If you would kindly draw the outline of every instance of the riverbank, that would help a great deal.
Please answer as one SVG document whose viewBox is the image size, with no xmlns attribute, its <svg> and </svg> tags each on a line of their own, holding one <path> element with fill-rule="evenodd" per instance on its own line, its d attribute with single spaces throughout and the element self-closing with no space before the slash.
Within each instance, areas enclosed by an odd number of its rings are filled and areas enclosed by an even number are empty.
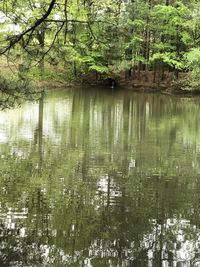
<svg viewBox="0 0 200 267">
<path fill-rule="evenodd" d="M 161 85 L 153 85 L 155 86 L 149 85 L 142 85 L 136 84 L 138 85 L 133 85 L 127 84 L 126 87 L 127 89 L 135 92 L 148 93 L 159 93 L 171 95 L 179 95 L 192 96 L 196 96 L 200 95 L 200 89 L 191 89 L 191 90 L 178 87 L 174 85 L 165 86 Z M 122 88 L 124 88 L 124 86 L 119 86 Z"/>
<path fill-rule="evenodd" d="M 171 95 L 189 96 L 200 96 L 200 88 L 185 88 L 180 85 L 182 84 L 171 84 L 167 85 L 161 84 L 153 84 L 149 83 L 143 84 L 137 83 L 133 83 L 129 81 L 125 81 L 127 82 L 118 82 L 115 88 L 115 89 L 130 90 L 134 92 L 147 93 L 159 93 Z M 110 87 L 106 82 L 102 81 L 101 82 L 97 81 L 93 81 L 90 83 L 81 83 L 80 81 L 76 81 L 68 82 L 70 81 L 46 80 L 43 80 L 39 81 L 33 81 L 33 85 L 36 89 L 40 91 L 51 90 L 62 88 L 73 88 L 77 89 L 81 87 L 88 87 L 86 86 L 92 87 L 97 86 L 110 88 Z"/>
<path fill-rule="evenodd" d="M 200 95 L 200 86 L 194 86 L 190 81 L 188 73 L 183 73 L 185 72 L 179 73 L 178 79 L 175 78 L 173 72 L 168 72 L 164 73 L 163 78 L 159 76 L 155 76 L 153 72 L 149 71 L 148 73 L 144 72 L 141 72 L 138 76 L 138 74 L 133 75 L 127 79 L 124 75 L 120 75 L 118 78 L 118 85 L 121 87 L 127 88 L 130 90 L 138 92 L 156 93 L 160 93 L 172 95 L 182 95 L 191 96 Z"/>
<path fill-rule="evenodd" d="M 139 73 L 134 73 L 128 78 L 122 73 L 119 75 L 111 75 L 112 79 L 116 80 L 116 88 L 120 88 L 124 90 L 129 90 L 137 92 L 146 93 L 160 93 L 172 95 L 178 95 L 193 96 L 200 95 L 200 87 L 195 87 L 189 86 L 188 77 L 188 73 L 179 73 L 179 79 L 175 80 L 172 72 L 168 72 L 164 73 L 162 80 L 160 76 L 156 76 L 151 70 L 147 73 L 143 71 Z M 29 80 L 32 87 L 39 91 L 51 90 L 59 88 L 78 88 L 88 86 L 99 86 L 110 87 L 108 80 L 107 75 L 99 75 L 98 78 L 95 72 L 84 74 L 72 78 L 65 72 L 63 68 L 47 66 L 43 73 L 34 67 L 24 80 Z M 12 79 L 12 77 L 18 77 L 17 67 L 13 65 L 8 65 L 3 61 L 0 69 L 1 76 L 8 80 Z"/>
</svg>

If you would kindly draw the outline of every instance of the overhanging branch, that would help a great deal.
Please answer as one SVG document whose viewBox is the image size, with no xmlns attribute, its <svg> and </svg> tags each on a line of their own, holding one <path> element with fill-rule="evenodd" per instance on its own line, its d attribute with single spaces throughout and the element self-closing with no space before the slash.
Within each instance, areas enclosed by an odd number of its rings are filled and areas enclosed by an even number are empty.
<svg viewBox="0 0 200 267">
<path fill-rule="evenodd" d="M 39 19 L 29 28 L 20 34 L 18 35 L 12 36 L 10 40 L 10 44 L 5 48 L 4 47 L 3 51 L 0 51 L 0 54 L 4 54 L 8 51 L 23 39 L 24 36 L 30 32 L 33 33 L 35 29 L 45 21 L 51 13 L 52 9 L 53 9 L 56 2 L 56 0 L 51 0 L 50 4 L 49 5 L 48 9 L 44 15 Z"/>
</svg>

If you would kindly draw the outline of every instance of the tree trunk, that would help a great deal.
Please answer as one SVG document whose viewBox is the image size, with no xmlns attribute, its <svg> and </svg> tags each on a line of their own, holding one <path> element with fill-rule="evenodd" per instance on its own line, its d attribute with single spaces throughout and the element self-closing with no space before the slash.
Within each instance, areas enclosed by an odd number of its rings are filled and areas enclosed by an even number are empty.
<svg viewBox="0 0 200 267">
<path fill-rule="evenodd" d="M 41 72 L 43 73 L 44 71 L 44 56 L 43 52 L 44 54 L 45 38 L 45 29 L 43 26 L 37 33 L 37 39 L 39 43 L 40 48 L 42 52 L 40 61 L 39 62 L 39 67 Z"/>
<path fill-rule="evenodd" d="M 141 72 L 142 62 L 140 61 L 138 65 L 138 79 L 140 82 L 141 78 Z"/>
<path fill-rule="evenodd" d="M 176 32 L 176 55 L 177 59 L 180 59 L 180 42 L 179 31 L 179 27 L 177 27 Z M 179 69 L 175 67 L 175 72 L 174 70 L 175 77 L 178 81 L 179 75 Z"/>
<path fill-rule="evenodd" d="M 156 77 L 157 67 L 157 63 L 155 60 L 153 66 L 153 71 L 154 75 L 153 78 L 153 83 L 157 82 L 156 81 Z"/>
<path fill-rule="evenodd" d="M 170 4 L 170 0 L 166 0 L 166 6 L 169 6 Z"/>
</svg>

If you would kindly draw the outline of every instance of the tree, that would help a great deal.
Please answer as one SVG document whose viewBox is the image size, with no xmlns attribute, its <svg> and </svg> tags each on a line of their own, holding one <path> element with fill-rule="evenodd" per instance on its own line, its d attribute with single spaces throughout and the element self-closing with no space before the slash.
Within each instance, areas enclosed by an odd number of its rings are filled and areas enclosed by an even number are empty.
<svg viewBox="0 0 200 267">
<path fill-rule="evenodd" d="M 154 81 L 162 81 L 165 77 L 165 70 L 174 71 L 174 76 L 178 78 L 179 71 L 187 71 L 184 62 L 184 55 L 191 49 L 199 45 L 199 4 L 195 0 L 185 1 L 168 0 L 164 1 L 159 0 L 121 1 L 114 0 L 98 1 L 51 0 L 32 0 L 25 2 L 21 0 L 14 1 L 5 0 L 0 3 L 0 13 L 2 17 L 2 30 L 0 34 L 0 54 L 17 62 L 22 61 L 29 68 L 34 65 L 38 65 L 43 71 L 46 62 L 52 65 L 62 65 L 66 69 L 70 70 L 72 76 L 79 77 L 91 73 L 101 74 L 111 76 L 116 74 L 120 76 L 123 71 L 128 79 L 137 71 L 139 79 L 141 71 L 146 71 L 146 80 L 148 80 L 148 72 L 154 70 Z"/>
<path fill-rule="evenodd" d="M 189 70 L 190 70 L 190 74 L 191 82 L 192 82 L 194 86 L 198 86 L 200 83 L 200 49 L 198 48 L 192 48 L 191 51 L 186 54 L 186 58 Z"/>
</svg>

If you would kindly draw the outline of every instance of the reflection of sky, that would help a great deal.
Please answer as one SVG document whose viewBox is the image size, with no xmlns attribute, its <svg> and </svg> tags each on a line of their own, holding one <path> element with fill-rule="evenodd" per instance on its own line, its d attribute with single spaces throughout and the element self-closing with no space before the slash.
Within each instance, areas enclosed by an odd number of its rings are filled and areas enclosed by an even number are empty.
<svg viewBox="0 0 200 267">
<path fill-rule="evenodd" d="M 38 130 L 39 108 L 39 103 L 34 103 L 32 104 L 28 103 L 19 108 L 0 112 L 0 143 L 5 144 L 9 142 L 10 145 L 19 141 L 33 141 L 35 130 Z M 56 146 L 60 143 L 62 136 L 61 130 L 64 126 L 66 130 L 65 135 L 66 140 L 69 140 L 70 128 L 71 126 L 75 128 L 77 124 L 82 128 L 84 124 L 83 120 L 84 112 L 80 110 L 80 116 L 78 120 L 72 121 L 72 99 L 53 101 L 50 100 L 44 101 L 43 121 L 43 137 L 50 139 Z M 91 108 L 90 115 L 90 124 L 89 128 L 90 142 L 94 142 L 95 147 L 100 134 L 100 129 L 104 131 L 103 134 L 108 138 L 111 130 L 106 126 L 109 125 L 112 127 L 113 138 L 114 144 L 118 146 L 121 140 L 120 139 L 122 134 L 123 120 L 122 121 L 123 113 L 123 103 L 119 102 L 111 111 L 111 118 L 112 126 L 107 117 L 103 117 L 101 107 L 95 106 Z"/>
<path fill-rule="evenodd" d="M 29 105 L 31 104 L 27 105 L 24 105 L 23 108 L 13 109 L 5 111 L 1 111 L 0 114 L 0 143 L 4 143 L 16 141 L 21 139 L 24 140 L 28 140 L 33 139 L 33 137 L 34 131 L 37 126 L 38 114 L 38 106 L 37 104 Z"/>
<path fill-rule="evenodd" d="M 7 143 L 11 144 L 12 142 L 23 141 L 29 141 L 34 139 L 34 133 L 38 126 L 39 108 L 39 104 L 37 103 L 32 104 L 28 103 L 28 104 L 23 105 L 23 107 L 0 112 L 0 144 Z M 57 103 L 53 104 L 50 102 L 45 103 L 44 107 L 43 128 L 43 135 L 54 140 L 55 143 L 59 143 L 60 137 L 57 131 L 62 125 L 68 123 L 69 115 L 71 111 L 71 103 L 67 102 Z"/>
<path fill-rule="evenodd" d="M 43 136 L 51 140 L 56 146 L 61 140 L 62 136 L 61 129 L 66 129 L 65 134 L 66 140 L 69 139 L 70 128 L 83 127 L 84 123 L 83 118 L 85 115 L 89 116 L 89 135 L 90 143 L 93 147 L 98 146 L 100 138 L 104 137 L 105 143 L 110 139 L 113 141 L 112 145 L 120 150 L 124 141 L 127 141 L 129 145 L 133 144 L 134 139 L 140 139 L 138 141 L 142 141 L 144 146 L 145 142 L 149 144 L 151 141 L 153 146 L 156 140 L 155 133 L 161 136 L 162 140 L 168 141 L 169 135 L 174 131 L 178 133 L 175 135 L 176 143 L 181 142 L 182 147 L 192 146 L 195 141 L 196 149 L 198 153 L 200 145 L 198 145 L 198 132 L 195 132 L 194 127 L 190 128 L 190 132 L 182 133 L 177 125 L 179 118 L 172 124 L 173 120 L 169 119 L 166 124 L 164 118 L 158 122 L 155 118 L 151 118 L 152 108 L 147 100 L 144 104 L 144 114 L 138 113 L 137 106 L 135 103 L 130 102 L 127 113 L 124 113 L 124 102 L 118 99 L 114 102 L 113 102 L 111 107 L 97 104 L 90 102 L 90 110 L 89 114 L 85 114 L 84 107 L 85 103 L 80 102 L 79 117 L 74 120 L 72 110 L 73 98 L 57 99 L 47 98 L 44 101 Z M 18 141 L 29 141 L 34 139 L 34 134 L 38 127 L 39 107 L 39 103 L 28 103 L 17 109 L 8 110 L 0 113 L 0 143 L 10 143 Z M 187 127 L 189 120 L 184 123 L 184 127 Z M 146 140 L 140 140 L 142 138 L 141 134 L 146 137 Z M 180 117 L 180 126 L 182 126 L 181 121 L 181 114 Z M 143 116 L 145 114 L 145 121 L 143 121 Z M 194 138 L 190 138 L 192 133 Z M 137 117 L 141 115 L 141 119 Z"/>
</svg>

